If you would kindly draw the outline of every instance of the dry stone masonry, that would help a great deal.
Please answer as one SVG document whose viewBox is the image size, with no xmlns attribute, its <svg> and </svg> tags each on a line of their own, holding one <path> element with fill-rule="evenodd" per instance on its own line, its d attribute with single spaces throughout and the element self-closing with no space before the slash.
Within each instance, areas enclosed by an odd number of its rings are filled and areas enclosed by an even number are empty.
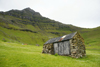
<svg viewBox="0 0 100 67">
<path fill-rule="evenodd" d="M 78 34 L 80 33 L 77 33 L 70 41 L 71 54 L 70 56 L 74 58 L 77 58 L 82 57 L 86 55 L 84 42 L 83 38 Z"/>
<path fill-rule="evenodd" d="M 77 58 L 82 57 L 86 55 L 85 47 L 84 40 L 80 35 L 78 32 L 74 32 L 76 33 L 73 33 L 59 37 L 55 38 L 49 40 L 44 44 L 42 53 L 51 54 L 56 54 L 56 53 L 60 55 L 70 56 L 74 58 Z"/>
<path fill-rule="evenodd" d="M 53 44 L 48 44 L 43 46 L 43 49 L 42 53 L 53 54 L 54 54 L 54 49 Z"/>
</svg>

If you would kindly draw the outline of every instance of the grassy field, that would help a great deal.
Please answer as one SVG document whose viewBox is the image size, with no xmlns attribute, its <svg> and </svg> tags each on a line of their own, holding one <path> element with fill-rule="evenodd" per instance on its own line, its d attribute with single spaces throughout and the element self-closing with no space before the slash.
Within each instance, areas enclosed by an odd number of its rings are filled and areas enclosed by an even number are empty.
<svg viewBox="0 0 100 67">
<path fill-rule="evenodd" d="M 67 56 L 58 56 L 46 54 L 42 54 L 41 51 L 42 53 L 42 46 L 27 45 L 23 45 L 19 43 L 13 43 L 0 41 L 0 67 L 100 67 L 100 49 L 99 45 L 95 46 L 90 45 L 92 46 L 87 45 L 86 56 L 86 57 L 81 58 L 77 59 Z"/>
</svg>

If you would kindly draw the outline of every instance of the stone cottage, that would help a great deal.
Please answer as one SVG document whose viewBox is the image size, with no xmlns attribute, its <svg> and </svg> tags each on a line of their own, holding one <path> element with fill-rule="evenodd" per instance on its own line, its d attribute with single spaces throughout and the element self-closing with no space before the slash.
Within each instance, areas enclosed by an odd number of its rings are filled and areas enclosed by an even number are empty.
<svg viewBox="0 0 100 67">
<path fill-rule="evenodd" d="M 73 33 L 59 37 L 55 38 L 53 38 L 49 40 L 45 43 L 44 42 L 43 49 L 42 53 L 51 54 L 55 54 L 67 56 L 72 56 L 70 57 L 77 58 L 82 57 L 86 55 L 85 47 L 84 40 L 78 32 L 74 32 L 76 33 Z"/>
</svg>

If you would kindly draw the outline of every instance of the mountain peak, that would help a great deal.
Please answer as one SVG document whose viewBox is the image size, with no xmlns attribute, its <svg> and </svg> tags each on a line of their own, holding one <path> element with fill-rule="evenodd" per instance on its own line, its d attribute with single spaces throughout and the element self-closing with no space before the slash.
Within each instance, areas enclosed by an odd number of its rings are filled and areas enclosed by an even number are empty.
<svg viewBox="0 0 100 67">
<path fill-rule="evenodd" d="M 28 8 L 23 9 L 23 11 L 25 11 L 36 12 L 34 10 L 28 7 Z"/>
<path fill-rule="evenodd" d="M 28 7 L 24 9 L 32 10 L 30 7 Z"/>
<path fill-rule="evenodd" d="M 32 9 L 28 7 L 29 8 L 26 8 L 22 10 L 24 13 L 28 13 L 28 14 L 37 16 L 41 16 L 42 15 L 38 12 L 36 12 Z"/>
</svg>

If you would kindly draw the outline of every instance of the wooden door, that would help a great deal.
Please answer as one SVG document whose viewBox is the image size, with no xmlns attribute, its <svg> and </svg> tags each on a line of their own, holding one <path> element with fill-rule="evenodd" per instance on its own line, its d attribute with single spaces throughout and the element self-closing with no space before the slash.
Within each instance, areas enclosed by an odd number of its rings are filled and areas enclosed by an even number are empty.
<svg viewBox="0 0 100 67">
<path fill-rule="evenodd" d="M 59 42 L 59 47 L 58 48 L 60 49 L 58 51 L 60 52 L 58 53 L 59 55 L 63 55 L 63 42 Z"/>
<path fill-rule="evenodd" d="M 54 43 L 54 53 L 56 54 L 57 53 L 58 55 L 58 43 Z"/>
<path fill-rule="evenodd" d="M 69 55 L 70 53 L 70 45 L 69 41 L 64 41 L 63 44 L 63 55 Z"/>
<path fill-rule="evenodd" d="M 70 53 L 70 45 L 69 41 L 63 41 L 65 42 L 54 43 L 54 51 L 55 55 L 56 53 L 60 55 L 69 55 Z"/>
</svg>

